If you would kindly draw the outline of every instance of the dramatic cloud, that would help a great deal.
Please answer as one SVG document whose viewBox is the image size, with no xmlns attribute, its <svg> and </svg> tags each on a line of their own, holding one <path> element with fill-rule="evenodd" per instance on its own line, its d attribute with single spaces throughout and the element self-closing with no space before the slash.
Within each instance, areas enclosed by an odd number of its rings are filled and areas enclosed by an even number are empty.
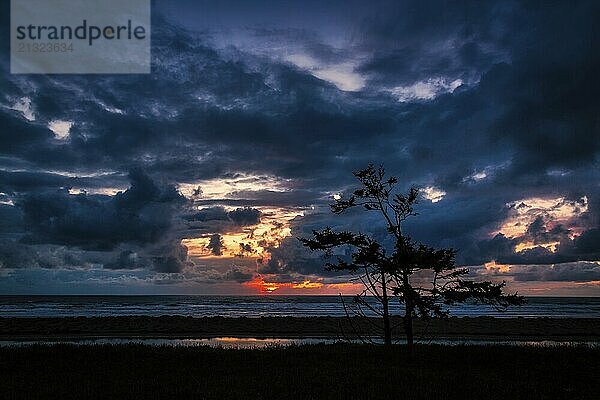
<svg viewBox="0 0 600 400">
<path fill-rule="evenodd" d="M 233 229 L 237 227 L 242 227 L 260 224 L 262 212 L 257 209 L 249 207 L 238 208 L 228 211 L 222 206 L 204 207 L 197 212 L 189 214 L 184 217 L 189 223 L 190 228 L 194 228 L 198 230 L 202 229 L 208 232 L 222 232 Z"/>
<path fill-rule="evenodd" d="M 0 248 L 0 263 L 6 268 L 83 266 L 90 263 L 103 263 L 108 269 L 126 269 L 148 267 L 165 272 L 174 272 L 182 270 L 187 260 L 187 249 L 174 238 L 172 230 L 175 217 L 181 212 L 187 200 L 171 186 L 160 187 L 148 176 L 140 170 L 132 170 L 129 174 L 131 187 L 112 196 L 80 194 L 74 195 L 65 189 L 28 193 L 17 199 L 14 208 L 22 212 L 23 230 L 27 233 L 19 238 L 18 242 L 7 240 Z M 98 252 L 107 252 L 124 247 L 132 247 L 139 250 L 122 250 L 114 261 L 106 261 L 108 255 L 99 256 Z"/>
<path fill-rule="evenodd" d="M 122 243 L 144 244 L 157 242 L 170 229 L 174 212 L 185 200 L 172 186 L 160 187 L 140 170 L 130 171 L 131 188 L 112 196 L 92 195 L 83 194 L 71 195 L 64 190 L 31 194 L 26 195 L 18 201 L 17 206 L 23 211 L 26 227 L 30 233 L 21 240 L 25 243 L 47 243 L 81 247 L 85 249 L 111 249 Z"/>
<path fill-rule="evenodd" d="M 253 286 L 288 280 L 290 290 L 334 281 L 334 275 L 322 271 L 322 259 L 300 247 L 295 238 L 325 225 L 359 230 L 383 237 L 385 232 L 373 217 L 360 212 L 341 217 L 331 215 L 325 206 L 336 195 L 344 195 L 353 187 L 351 172 L 371 162 L 384 163 L 405 189 L 414 184 L 424 189 L 417 216 L 404 227 L 413 238 L 431 245 L 457 248 L 459 262 L 486 271 L 485 264 L 522 266 L 514 282 L 591 282 L 597 280 L 595 262 L 600 260 L 600 143 L 598 120 L 600 77 L 599 28 L 594 18 L 600 11 L 598 1 L 538 4 L 524 1 L 449 3 L 429 1 L 315 2 L 283 6 L 255 0 L 242 11 L 234 1 L 204 8 L 193 2 L 156 6 L 152 26 L 152 73 L 148 75 L 11 75 L 7 58 L 0 60 L 0 265 L 15 286 L 20 276 L 33 286 L 45 269 L 119 286 L 146 284 L 219 292 L 251 291 Z M 8 3 L 0 6 L 2 26 L 10 27 Z M 8 29 L 1 29 L 0 48 L 9 54 Z"/>
</svg>

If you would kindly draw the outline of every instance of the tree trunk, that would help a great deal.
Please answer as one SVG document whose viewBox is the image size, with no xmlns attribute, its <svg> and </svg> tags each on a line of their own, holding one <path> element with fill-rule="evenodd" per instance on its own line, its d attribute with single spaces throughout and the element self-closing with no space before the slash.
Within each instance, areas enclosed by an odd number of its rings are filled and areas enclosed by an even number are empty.
<svg viewBox="0 0 600 400">
<path fill-rule="evenodd" d="M 404 288 L 405 292 L 405 315 L 403 319 L 403 323 L 405 331 L 407 342 L 407 348 L 412 349 L 414 343 L 413 324 L 413 309 L 414 307 L 412 303 L 412 288 L 409 281 L 408 274 L 405 273 L 403 277 Z"/>
<path fill-rule="evenodd" d="M 391 327 L 389 313 L 389 302 L 387 294 L 387 287 L 385 274 L 386 273 L 382 272 L 382 293 L 383 291 L 382 298 L 383 313 L 384 333 L 384 345 L 392 345 L 391 332 Z"/>
<path fill-rule="evenodd" d="M 404 317 L 404 327 L 406 335 L 408 349 L 412 349 L 414 342 L 413 325 L 412 306 L 407 301 L 406 306 L 406 313 Z"/>
</svg>

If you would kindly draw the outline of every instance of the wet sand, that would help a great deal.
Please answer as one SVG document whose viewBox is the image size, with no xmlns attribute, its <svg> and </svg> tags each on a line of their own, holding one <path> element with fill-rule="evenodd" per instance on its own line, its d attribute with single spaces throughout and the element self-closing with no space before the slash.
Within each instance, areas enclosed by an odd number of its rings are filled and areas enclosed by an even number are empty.
<svg viewBox="0 0 600 400">
<path fill-rule="evenodd" d="M 40 340 L 106 338 L 114 337 L 141 338 L 210 338 L 219 337 L 292 338 L 355 338 L 359 335 L 378 335 L 375 325 L 381 324 L 377 319 L 366 320 L 337 317 L 276 317 L 246 318 L 206 317 L 198 318 L 174 316 L 148 317 L 121 316 L 117 317 L 16 318 L 0 318 L 0 340 Z M 431 339 L 468 340 L 537 340 L 572 341 L 600 341 L 600 319 L 588 318 L 520 318 L 464 317 L 444 320 L 415 321 L 416 337 L 423 340 Z M 402 338 L 403 332 L 401 320 L 395 317 L 392 323 L 395 327 L 394 336 Z"/>
</svg>

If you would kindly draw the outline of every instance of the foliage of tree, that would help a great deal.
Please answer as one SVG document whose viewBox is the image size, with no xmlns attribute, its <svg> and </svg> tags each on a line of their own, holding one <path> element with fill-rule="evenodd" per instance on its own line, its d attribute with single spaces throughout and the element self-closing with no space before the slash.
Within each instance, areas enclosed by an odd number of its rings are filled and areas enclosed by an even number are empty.
<svg viewBox="0 0 600 400">
<path fill-rule="evenodd" d="M 419 190 L 413 187 L 406 194 L 396 191 L 397 179 L 392 176 L 387 177 L 383 166 L 376 168 L 371 164 L 366 168 L 353 173 L 361 185 L 348 198 L 338 197 L 330 207 L 335 214 L 341 214 L 352 208 L 361 207 L 368 212 L 375 212 L 385 223 L 387 234 L 393 244 L 386 246 L 367 233 L 334 230 L 328 227 L 322 230 L 313 231 L 313 238 L 299 238 L 305 247 L 317 251 L 322 251 L 331 261 L 335 249 L 352 249 L 349 257 L 335 257 L 335 262 L 327 262 L 325 266 L 327 270 L 353 273 L 354 279 L 362 283 L 364 290 L 353 298 L 359 315 L 373 313 L 381 316 L 384 344 L 392 344 L 392 333 L 390 303 L 395 299 L 404 305 L 403 325 L 408 345 L 412 346 L 414 342 L 413 322 L 414 318 L 448 317 L 448 306 L 469 301 L 489 305 L 501 309 L 524 303 L 524 299 L 516 294 L 504 293 L 505 282 L 476 281 L 467 279 L 468 269 L 455 265 L 455 249 L 436 249 L 416 242 L 403 232 L 402 225 L 407 218 L 417 216 L 414 207 L 419 198 Z"/>
</svg>

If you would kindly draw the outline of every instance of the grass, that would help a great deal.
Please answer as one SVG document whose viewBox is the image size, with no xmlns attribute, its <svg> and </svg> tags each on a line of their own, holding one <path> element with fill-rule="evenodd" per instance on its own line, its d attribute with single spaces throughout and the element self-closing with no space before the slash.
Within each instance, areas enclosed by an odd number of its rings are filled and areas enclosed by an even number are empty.
<svg viewBox="0 0 600 400">
<path fill-rule="evenodd" d="M 105 345 L 83 346 L 61 345 L 0 348 L 0 399 L 166 399 L 170 398 L 193 399 L 429 399 L 596 399 L 600 390 L 600 349 L 576 346 L 558 347 L 463 346 L 418 346 L 411 355 L 403 346 L 386 347 L 376 346 L 339 344 L 245 350 L 210 348 L 155 347 L 142 345 Z"/>
</svg>

